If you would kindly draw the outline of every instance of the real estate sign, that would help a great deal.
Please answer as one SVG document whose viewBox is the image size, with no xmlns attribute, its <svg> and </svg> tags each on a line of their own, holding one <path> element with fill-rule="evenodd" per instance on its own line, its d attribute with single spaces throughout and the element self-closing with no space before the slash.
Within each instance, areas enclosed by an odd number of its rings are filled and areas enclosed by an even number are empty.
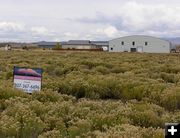
<svg viewBox="0 0 180 138">
<path fill-rule="evenodd" d="M 39 91 L 41 90 L 42 80 L 42 76 L 43 70 L 39 68 L 32 68 L 18 67 L 14 67 L 13 75 L 14 77 L 14 87 L 16 87 L 18 89 L 22 89 L 24 92 L 31 93 L 34 91 Z"/>
</svg>

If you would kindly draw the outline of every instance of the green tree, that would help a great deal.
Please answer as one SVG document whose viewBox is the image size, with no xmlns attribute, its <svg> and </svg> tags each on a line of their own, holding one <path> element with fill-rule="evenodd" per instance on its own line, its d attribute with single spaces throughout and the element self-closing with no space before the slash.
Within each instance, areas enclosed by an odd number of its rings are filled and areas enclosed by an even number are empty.
<svg viewBox="0 0 180 138">
<path fill-rule="evenodd" d="M 58 41 L 56 44 L 56 49 L 61 49 L 62 47 L 60 43 Z"/>
</svg>

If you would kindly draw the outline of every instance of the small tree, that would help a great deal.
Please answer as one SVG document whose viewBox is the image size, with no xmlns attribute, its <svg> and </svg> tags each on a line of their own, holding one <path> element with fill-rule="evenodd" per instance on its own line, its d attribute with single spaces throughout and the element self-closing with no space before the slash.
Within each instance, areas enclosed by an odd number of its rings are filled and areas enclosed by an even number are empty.
<svg viewBox="0 0 180 138">
<path fill-rule="evenodd" d="M 24 50 L 28 50 L 28 48 L 25 44 L 22 48 Z"/>
<path fill-rule="evenodd" d="M 58 42 L 57 41 L 56 48 L 57 49 L 61 49 L 62 47 L 60 43 Z"/>
</svg>

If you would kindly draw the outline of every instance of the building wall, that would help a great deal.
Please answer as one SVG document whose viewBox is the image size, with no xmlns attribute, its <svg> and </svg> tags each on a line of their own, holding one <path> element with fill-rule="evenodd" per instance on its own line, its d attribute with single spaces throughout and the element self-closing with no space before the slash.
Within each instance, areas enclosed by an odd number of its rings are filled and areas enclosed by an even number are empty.
<svg viewBox="0 0 180 138">
<path fill-rule="evenodd" d="M 149 36 L 126 36 L 128 37 L 117 38 L 119 39 L 114 39 L 110 41 L 109 42 L 109 52 L 131 52 L 131 48 L 136 48 L 137 52 L 157 53 L 170 53 L 170 46 L 171 48 L 170 42 L 164 40 Z M 133 42 L 135 42 L 134 46 L 133 43 Z M 122 43 L 123 41 L 124 45 Z M 147 44 L 147 45 L 145 44 L 146 42 Z"/>
<path fill-rule="evenodd" d="M 57 47 L 54 45 L 39 45 L 40 48 L 51 49 Z"/>
<path fill-rule="evenodd" d="M 92 45 L 62 45 L 63 50 L 64 49 L 69 49 L 67 48 L 74 49 L 72 48 L 77 49 L 96 49 L 96 46 Z"/>
</svg>

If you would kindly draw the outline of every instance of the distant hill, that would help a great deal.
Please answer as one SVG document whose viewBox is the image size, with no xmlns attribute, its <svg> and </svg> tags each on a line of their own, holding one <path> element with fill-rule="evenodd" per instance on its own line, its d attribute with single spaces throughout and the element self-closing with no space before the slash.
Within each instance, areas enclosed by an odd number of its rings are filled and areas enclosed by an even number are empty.
<svg viewBox="0 0 180 138">
<path fill-rule="evenodd" d="M 176 37 L 172 38 L 162 38 L 169 41 L 174 45 L 180 45 L 180 37 Z"/>
</svg>

